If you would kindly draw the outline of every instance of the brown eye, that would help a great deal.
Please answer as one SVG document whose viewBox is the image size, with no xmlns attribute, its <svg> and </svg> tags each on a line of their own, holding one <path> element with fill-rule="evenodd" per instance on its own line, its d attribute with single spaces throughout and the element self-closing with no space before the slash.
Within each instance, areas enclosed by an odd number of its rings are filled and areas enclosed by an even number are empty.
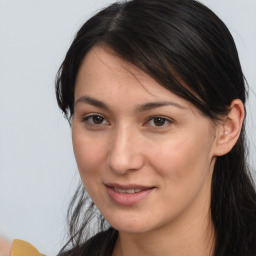
<svg viewBox="0 0 256 256">
<path fill-rule="evenodd" d="M 159 117 L 155 117 L 157 118 L 153 118 L 153 122 L 155 126 L 161 126 L 165 125 L 167 120 L 165 118 Z"/>
<path fill-rule="evenodd" d="M 163 127 L 167 127 L 169 125 L 173 123 L 173 121 L 169 118 L 164 117 L 160 116 L 154 116 L 156 117 L 152 117 L 148 120 L 147 125 L 151 126 L 155 128 L 159 127 L 159 129 Z"/>
<path fill-rule="evenodd" d="M 100 115 L 91 115 L 86 117 L 85 117 L 83 121 L 86 123 L 90 124 L 91 125 L 103 125 L 108 124 L 107 120 L 103 117 Z"/>
<path fill-rule="evenodd" d="M 94 124 L 102 124 L 104 120 L 104 118 L 100 116 L 98 116 L 96 115 L 92 117 L 92 120 Z"/>
</svg>

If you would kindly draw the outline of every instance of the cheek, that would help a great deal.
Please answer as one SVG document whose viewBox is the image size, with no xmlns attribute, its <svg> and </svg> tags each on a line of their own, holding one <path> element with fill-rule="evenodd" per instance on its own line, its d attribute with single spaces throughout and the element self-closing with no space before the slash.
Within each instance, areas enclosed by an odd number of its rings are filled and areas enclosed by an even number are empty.
<svg viewBox="0 0 256 256">
<path fill-rule="evenodd" d="M 98 170 L 100 169 L 99 166 L 102 162 L 102 160 L 104 157 L 104 152 L 103 148 L 104 148 L 100 143 L 96 143 L 94 138 L 84 134 L 84 132 L 79 132 L 79 130 L 74 128 L 73 129 L 72 133 L 73 147 L 75 156 L 80 175 L 84 183 L 85 178 L 90 178 L 91 175 L 96 175 Z"/>
<path fill-rule="evenodd" d="M 198 143 L 197 138 L 193 138 L 193 140 L 191 135 L 190 138 L 173 140 L 172 143 L 167 144 L 162 148 L 154 152 L 154 169 L 157 170 L 158 174 L 161 178 L 160 181 L 161 201 L 163 209 L 173 214 L 173 216 L 179 214 L 198 198 L 202 198 L 202 200 L 207 201 L 210 196 L 211 176 L 212 170 L 210 163 L 211 163 L 209 156 L 210 149 L 208 143 Z"/>
<path fill-rule="evenodd" d="M 86 136 L 79 136 L 79 133 L 75 133 L 73 136 L 73 144 L 74 152 L 77 164 L 81 179 L 86 190 L 88 194 L 89 194 L 93 201 L 97 201 L 97 205 L 101 205 L 100 201 L 103 199 L 98 198 L 99 184 L 101 184 L 100 175 L 99 175 L 102 169 L 101 167 L 103 160 L 103 151 L 101 146 L 100 148 L 100 143 L 95 143 L 95 140 Z"/>
<path fill-rule="evenodd" d="M 208 141 L 204 141 L 196 136 L 192 134 L 185 136 L 178 137 L 177 135 L 175 139 L 170 140 L 157 148 L 152 154 L 151 159 L 153 159 L 152 163 L 159 174 L 165 178 L 163 182 L 168 183 L 174 188 L 179 190 L 185 186 L 190 186 L 198 182 L 202 182 L 202 181 L 209 171 L 210 167 L 211 158 L 210 157 L 210 145 Z"/>
</svg>

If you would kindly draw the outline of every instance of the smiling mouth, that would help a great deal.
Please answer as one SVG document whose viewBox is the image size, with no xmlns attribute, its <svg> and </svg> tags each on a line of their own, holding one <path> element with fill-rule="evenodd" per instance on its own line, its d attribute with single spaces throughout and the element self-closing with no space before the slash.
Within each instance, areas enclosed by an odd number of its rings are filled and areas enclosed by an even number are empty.
<svg viewBox="0 0 256 256">
<path fill-rule="evenodd" d="M 147 198 L 155 188 L 156 187 L 151 187 L 135 185 L 130 184 L 130 185 L 110 184 L 105 184 L 105 185 L 107 189 L 107 193 L 110 198 L 115 204 L 125 206 L 129 206 L 134 205 Z"/>
<path fill-rule="evenodd" d="M 115 187 L 113 187 L 113 191 L 114 190 L 119 193 L 124 194 L 132 194 L 141 192 L 142 191 L 147 189 L 135 188 L 127 189 L 123 189 Z"/>
</svg>

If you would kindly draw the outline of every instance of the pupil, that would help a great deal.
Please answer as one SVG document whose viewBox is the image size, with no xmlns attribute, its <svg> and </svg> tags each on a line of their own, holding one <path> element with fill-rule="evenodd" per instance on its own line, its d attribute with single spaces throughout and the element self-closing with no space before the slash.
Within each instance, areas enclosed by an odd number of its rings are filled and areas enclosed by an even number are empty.
<svg viewBox="0 0 256 256">
<path fill-rule="evenodd" d="M 93 122 L 96 124 L 101 124 L 103 121 L 103 117 L 99 116 L 94 116 L 93 118 Z"/>
<path fill-rule="evenodd" d="M 165 124 L 165 119 L 163 118 L 157 117 L 159 118 L 154 118 L 154 124 L 157 126 L 161 126 Z"/>
</svg>

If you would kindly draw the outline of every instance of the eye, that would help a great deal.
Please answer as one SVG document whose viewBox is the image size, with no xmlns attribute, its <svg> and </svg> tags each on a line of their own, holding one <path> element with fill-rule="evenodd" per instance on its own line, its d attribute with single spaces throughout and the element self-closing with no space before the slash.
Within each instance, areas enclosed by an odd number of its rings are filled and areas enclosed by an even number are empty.
<svg viewBox="0 0 256 256">
<path fill-rule="evenodd" d="M 108 123 L 105 118 L 100 115 L 91 115 L 86 117 L 82 120 L 90 124 L 91 125 L 99 125 L 106 124 Z"/>
<path fill-rule="evenodd" d="M 172 122 L 171 120 L 164 117 L 158 116 L 151 118 L 148 122 L 148 124 L 152 126 L 159 127 L 166 126 L 166 125 L 171 123 Z"/>
</svg>

